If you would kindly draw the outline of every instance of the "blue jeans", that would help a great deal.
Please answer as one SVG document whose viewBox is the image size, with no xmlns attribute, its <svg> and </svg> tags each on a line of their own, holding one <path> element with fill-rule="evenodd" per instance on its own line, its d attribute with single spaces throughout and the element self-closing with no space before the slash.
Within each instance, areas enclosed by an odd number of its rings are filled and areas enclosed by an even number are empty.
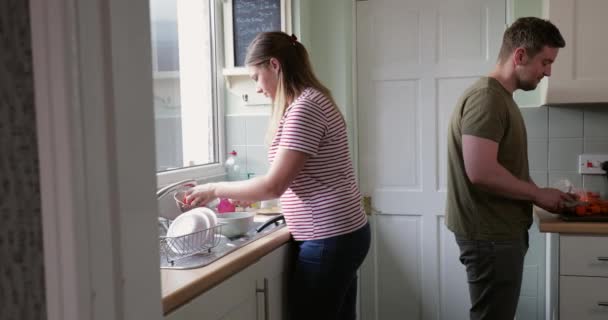
<svg viewBox="0 0 608 320">
<path fill-rule="evenodd" d="M 524 259 L 529 246 L 527 230 L 519 239 L 498 241 L 486 240 L 468 240 L 456 235 L 456 240 L 460 250 L 460 261 L 466 268 L 471 303 L 470 320 L 513 320 L 516 312 L 520 293 L 523 271 Z"/>
<path fill-rule="evenodd" d="M 328 319 L 356 319 L 357 271 L 367 254 L 370 246 L 371 238 L 369 223 L 352 233 L 319 240 L 297 241 L 297 257 L 294 271 L 290 286 L 289 307 L 290 319 L 313 319 L 317 320 Z"/>
</svg>

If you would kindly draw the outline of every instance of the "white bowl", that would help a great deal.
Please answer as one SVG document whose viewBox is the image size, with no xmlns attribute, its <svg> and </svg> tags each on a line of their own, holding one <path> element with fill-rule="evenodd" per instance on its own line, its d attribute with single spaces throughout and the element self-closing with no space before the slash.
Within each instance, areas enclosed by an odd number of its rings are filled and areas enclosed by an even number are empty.
<svg viewBox="0 0 608 320">
<path fill-rule="evenodd" d="M 207 215 L 189 211 L 178 216 L 170 225 L 167 232 L 167 237 L 173 238 L 169 240 L 169 247 L 175 252 L 181 254 L 188 253 L 202 247 L 207 241 L 207 233 L 205 232 L 200 233 L 200 231 L 207 230 L 210 224 L 209 218 L 207 218 Z"/>
<path fill-rule="evenodd" d="M 218 223 L 223 224 L 220 233 L 229 238 L 232 237 L 243 235 L 253 228 L 254 222 L 255 212 L 234 212 L 230 213 L 226 213 L 218 214 L 217 217 Z"/>
</svg>

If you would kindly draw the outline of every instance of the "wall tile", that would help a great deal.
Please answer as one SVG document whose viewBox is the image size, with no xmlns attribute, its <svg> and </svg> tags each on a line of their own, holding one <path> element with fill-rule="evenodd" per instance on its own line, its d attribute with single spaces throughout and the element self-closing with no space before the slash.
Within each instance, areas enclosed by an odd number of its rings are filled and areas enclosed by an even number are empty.
<svg viewBox="0 0 608 320">
<path fill-rule="evenodd" d="M 574 106 L 572 107 L 548 107 L 548 125 L 549 123 L 548 133 L 550 138 L 578 138 L 583 136 L 583 108 Z"/>
<path fill-rule="evenodd" d="M 548 139 L 529 139 L 528 144 L 528 153 L 530 170 L 542 170 L 546 171 L 548 168 Z"/>
<path fill-rule="evenodd" d="M 268 126 L 269 118 L 268 116 L 247 116 L 246 119 L 246 144 L 250 146 L 256 145 L 261 146 L 265 145 L 265 138 Z"/>
<path fill-rule="evenodd" d="M 608 154 L 608 139 L 592 138 L 585 138 L 584 141 L 584 153 L 595 154 Z"/>
<path fill-rule="evenodd" d="M 603 104 L 601 105 L 594 105 L 588 106 L 584 108 L 584 137 L 604 137 L 608 138 L 608 105 Z"/>
<path fill-rule="evenodd" d="M 267 158 L 267 148 L 263 146 L 247 146 L 247 173 L 252 173 L 256 175 L 262 175 L 266 173 L 269 167 L 269 164 Z"/>
<path fill-rule="evenodd" d="M 535 108 L 521 108 L 522 115 L 526 124 L 527 135 L 529 139 L 532 138 L 546 138 L 548 135 L 548 107 L 539 107 Z"/>
<path fill-rule="evenodd" d="M 226 144 L 227 146 L 234 145 L 247 145 L 246 119 L 241 116 L 227 116 L 225 119 L 225 126 Z"/>
<path fill-rule="evenodd" d="M 530 171 L 530 175 L 535 184 L 539 186 L 540 187 L 547 187 L 548 183 L 548 172 L 546 171 Z"/>
<path fill-rule="evenodd" d="M 248 174 L 262 175 L 266 173 L 268 169 L 267 156 L 267 149 L 265 145 L 265 138 L 269 117 L 268 115 L 252 115 L 234 114 L 226 117 L 227 152 L 234 150 L 238 152 L 238 157 L 242 164 L 242 179 L 246 178 Z"/>
<path fill-rule="evenodd" d="M 578 170 L 578 156 L 583 152 L 583 139 L 549 139 L 549 155 L 548 159 L 549 169 L 551 171 L 559 170 L 560 171 L 574 171 Z"/>
</svg>

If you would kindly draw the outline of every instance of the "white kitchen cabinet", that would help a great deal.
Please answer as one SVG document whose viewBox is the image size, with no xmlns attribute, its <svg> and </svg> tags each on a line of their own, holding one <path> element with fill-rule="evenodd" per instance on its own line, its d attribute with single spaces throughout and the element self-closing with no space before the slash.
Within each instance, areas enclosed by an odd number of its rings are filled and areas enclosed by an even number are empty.
<svg viewBox="0 0 608 320">
<path fill-rule="evenodd" d="M 603 320 L 608 319 L 608 278 L 581 277 L 567 276 L 562 276 L 560 279 L 560 319 L 564 320 L 568 319 Z"/>
<path fill-rule="evenodd" d="M 560 239 L 559 303 L 560 320 L 581 320 L 608 319 L 608 237 L 602 236 L 576 235 L 569 235 L 561 234 Z"/>
<path fill-rule="evenodd" d="M 287 278 L 290 256 L 290 244 L 287 243 L 265 256 L 259 261 L 243 270 L 169 314 L 165 319 L 170 320 L 220 320 L 274 320 L 285 319 L 285 311 Z"/>
<path fill-rule="evenodd" d="M 256 284 L 258 295 L 258 320 L 281 320 L 286 319 L 287 286 L 290 267 L 291 257 L 291 244 L 288 243 L 277 249 L 262 259 L 258 264 L 260 271 Z"/>
<path fill-rule="evenodd" d="M 579 235 L 575 236 L 569 235 L 562 235 L 560 238 L 560 273 L 561 276 L 573 275 L 608 278 L 608 237 L 596 236 L 587 236 Z"/>
<path fill-rule="evenodd" d="M 543 89 L 544 93 L 543 97 L 545 103 L 607 102 L 608 98 L 608 64 L 602 63 L 605 54 L 608 50 L 608 42 L 604 41 L 604 34 L 608 27 L 608 19 L 604 16 L 608 9 L 608 1 L 600 0 L 544 0 L 546 17 L 558 27 L 566 42 L 566 47 L 560 50 L 556 61 L 552 66 L 552 73 Z"/>
</svg>

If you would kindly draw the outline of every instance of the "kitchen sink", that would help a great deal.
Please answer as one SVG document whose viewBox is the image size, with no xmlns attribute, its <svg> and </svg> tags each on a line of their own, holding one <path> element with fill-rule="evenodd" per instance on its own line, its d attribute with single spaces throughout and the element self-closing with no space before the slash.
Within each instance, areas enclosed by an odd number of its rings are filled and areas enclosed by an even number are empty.
<svg viewBox="0 0 608 320">
<path fill-rule="evenodd" d="M 277 230 L 285 226 L 284 220 L 269 225 L 259 232 L 256 230 L 275 216 L 261 216 L 257 215 L 255 219 L 253 228 L 244 235 L 232 238 L 228 238 L 220 235 L 219 244 L 215 247 L 210 249 L 209 251 L 176 260 L 171 260 L 166 257 L 161 249 L 160 264 L 161 269 L 191 269 L 205 266 L 238 249 Z"/>
</svg>

